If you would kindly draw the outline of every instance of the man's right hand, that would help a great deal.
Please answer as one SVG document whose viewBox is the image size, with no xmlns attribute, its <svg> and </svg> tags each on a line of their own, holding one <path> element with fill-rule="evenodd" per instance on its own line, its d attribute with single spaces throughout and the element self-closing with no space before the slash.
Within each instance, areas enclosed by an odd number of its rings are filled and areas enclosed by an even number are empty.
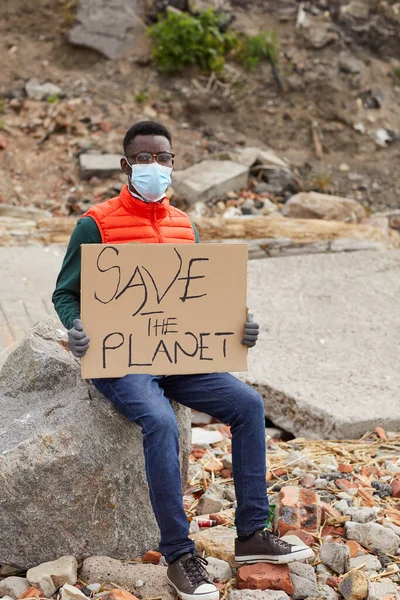
<svg viewBox="0 0 400 600">
<path fill-rule="evenodd" d="M 87 336 L 83 329 L 83 325 L 80 319 L 75 319 L 73 322 L 73 328 L 68 331 L 68 343 L 71 350 L 74 356 L 79 358 L 83 357 L 86 353 L 88 349 L 90 340 Z"/>
</svg>

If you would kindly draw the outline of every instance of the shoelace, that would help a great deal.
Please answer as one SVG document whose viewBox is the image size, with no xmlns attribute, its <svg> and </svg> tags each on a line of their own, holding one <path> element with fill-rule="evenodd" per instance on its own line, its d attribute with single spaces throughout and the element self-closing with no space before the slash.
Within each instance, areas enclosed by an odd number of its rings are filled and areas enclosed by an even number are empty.
<svg viewBox="0 0 400 600">
<path fill-rule="evenodd" d="M 188 577 L 191 584 L 194 585 L 206 579 L 207 574 L 203 565 L 208 565 L 208 561 L 202 557 L 197 555 L 192 556 L 187 558 L 182 564 L 184 570 Z"/>
<path fill-rule="evenodd" d="M 291 545 L 274 535 L 266 528 L 262 531 L 262 535 L 264 539 L 268 539 L 273 543 L 285 549 L 290 549 Z"/>
</svg>

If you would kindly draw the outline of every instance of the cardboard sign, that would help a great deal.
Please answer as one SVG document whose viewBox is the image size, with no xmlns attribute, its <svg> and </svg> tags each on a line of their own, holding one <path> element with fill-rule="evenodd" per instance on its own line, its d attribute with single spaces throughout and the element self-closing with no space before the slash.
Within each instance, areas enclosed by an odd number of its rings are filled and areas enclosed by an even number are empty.
<svg viewBox="0 0 400 600">
<path fill-rule="evenodd" d="M 165 375 L 247 370 L 247 347 L 241 344 L 247 313 L 246 304 L 248 248 L 246 244 L 86 244 L 82 246 L 81 297 L 81 316 L 85 331 L 91 340 L 89 349 L 82 362 L 82 378 L 120 377 L 130 373 L 141 373 Z"/>
</svg>

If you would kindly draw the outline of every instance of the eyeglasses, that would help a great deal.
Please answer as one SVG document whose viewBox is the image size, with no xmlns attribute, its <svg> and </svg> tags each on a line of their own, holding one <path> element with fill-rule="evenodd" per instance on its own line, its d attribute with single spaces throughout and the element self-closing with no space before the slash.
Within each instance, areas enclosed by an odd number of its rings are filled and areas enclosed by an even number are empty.
<svg viewBox="0 0 400 600">
<path fill-rule="evenodd" d="M 130 157 L 131 163 L 142 164 L 151 164 L 154 158 L 160 165 L 167 166 L 172 166 L 175 154 L 167 152 L 160 152 L 155 154 L 148 152 L 140 152 Z"/>
</svg>

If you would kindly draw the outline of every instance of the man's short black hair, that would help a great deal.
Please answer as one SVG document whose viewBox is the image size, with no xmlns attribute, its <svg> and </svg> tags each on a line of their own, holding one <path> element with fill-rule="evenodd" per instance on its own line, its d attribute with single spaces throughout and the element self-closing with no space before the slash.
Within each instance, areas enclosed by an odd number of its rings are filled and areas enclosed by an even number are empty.
<svg viewBox="0 0 400 600">
<path fill-rule="evenodd" d="M 137 135 L 145 135 L 162 136 L 166 137 L 170 143 L 172 143 L 170 131 L 163 125 L 157 122 L 153 121 L 142 121 L 135 124 L 129 128 L 125 135 L 123 142 L 124 153 L 126 154 L 127 148 Z"/>
</svg>

